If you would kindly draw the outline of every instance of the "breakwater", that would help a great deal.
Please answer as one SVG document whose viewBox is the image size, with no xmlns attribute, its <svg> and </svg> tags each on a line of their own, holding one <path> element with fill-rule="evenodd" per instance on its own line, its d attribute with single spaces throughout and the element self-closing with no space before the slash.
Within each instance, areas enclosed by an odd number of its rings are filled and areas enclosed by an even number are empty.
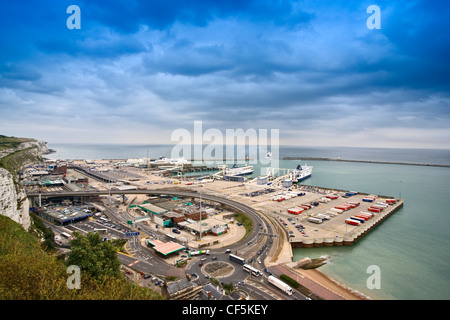
<svg viewBox="0 0 450 320">
<path fill-rule="evenodd" d="M 384 161 L 361 160 L 356 160 L 344 159 L 336 158 L 314 157 L 283 157 L 283 160 L 301 160 L 306 161 L 304 160 L 329 161 L 351 162 L 363 163 L 378 164 L 389 164 L 402 165 L 423 166 L 444 167 L 450 167 L 450 165 L 443 164 L 421 163 L 398 162 Z"/>
</svg>

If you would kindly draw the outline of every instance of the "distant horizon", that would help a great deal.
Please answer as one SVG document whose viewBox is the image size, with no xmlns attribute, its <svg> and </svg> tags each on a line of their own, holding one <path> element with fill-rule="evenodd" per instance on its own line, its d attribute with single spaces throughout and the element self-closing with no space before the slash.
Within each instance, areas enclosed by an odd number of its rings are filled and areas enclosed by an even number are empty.
<svg viewBox="0 0 450 320">
<path fill-rule="evenodd" d="M 323 146 L 297 145 L 283 144 L 279 144 L 279 146 L 288 147 L 318 148 L 348 148 L 371 149 L 394 149 L 417 150 L 450 150 L 450 148 L 427 148 L 395 147 L 385 147 L 351 146 Z M 108 145 L 115 146 L 113 145 L 124 146 L 174 146 L 178 144 L 174 143 L 150 143 L 146 144 L 138 143 L 124 143 L 98 142 L 94 143 L 84 142 L 59 142 L 51 143 L 46 141 L 50 148 L 50 144 L 59 145 L 93 145 L 91 146 L 100 145 Z M 213 144 L 203 143 L 202 146 L 209 145 L 220 145 L 218 144 Z M 191 144 L 192 146 L 197 144 Z M 223 146 L 226 147 L 225 143 Z M 248 143 L 244 145 L 249 145 Z M 184 146 L 189 146 L 188 144 Z"/>
</svg>

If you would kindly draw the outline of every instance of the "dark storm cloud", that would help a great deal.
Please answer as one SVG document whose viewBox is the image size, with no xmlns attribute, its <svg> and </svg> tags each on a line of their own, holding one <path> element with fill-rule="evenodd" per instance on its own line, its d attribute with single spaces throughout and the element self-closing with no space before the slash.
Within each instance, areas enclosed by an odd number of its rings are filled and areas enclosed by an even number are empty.
<svg viewBox="0 0 450 320">
<path fill-rule="evenodd" d="M 417 135 L 431 139 L 444 146 L 438 136 L 449 137 L 450 101 L 449 92 L 450 76 L 450 37 L 446 27 L 450 4 L 443 2 L 417 1 L 377 1 L 382 13 L 381 30 L 368 30 L 366 26 L 367 8 L 373 2 L 349 1 L 191 1 L 186 0 L 146 1 L 35 1 L 1 3 L 0 20 L 2 49 L 0 53 L 0 109 L 3 127 L 12 130 L 11 118 L 23 129 L 30 121 L 50 123 L 53 131 L 62 130 L 57 136 L 66 139 L 62 119 L 81 130 L 95 130 L 106 141 L 115 138 L 110 128 L 128 127 L 120 131 L 121 139 L 145 136 L 146 141 L 169 136 L 172 129 L 181 127 L 190 128 L 194 120 L 202 120 L 206 127 L 225 128 L 279 128 L 282 136 L 291 141 L 308 130 L 321 143 L 337 136 L 353 138 L 355 144 L 362 144 L 355 137 L 388 139 L 380 130 L 391 133 L 392 144 L 420 128 Z M 81 8 L 81 30 L 67 30 L 67 7 L 73 3 Z M 20 118 L 28 112 L 32 116 Z M 50 138 L 56 134 L 44 133 Z"/>
</svg>

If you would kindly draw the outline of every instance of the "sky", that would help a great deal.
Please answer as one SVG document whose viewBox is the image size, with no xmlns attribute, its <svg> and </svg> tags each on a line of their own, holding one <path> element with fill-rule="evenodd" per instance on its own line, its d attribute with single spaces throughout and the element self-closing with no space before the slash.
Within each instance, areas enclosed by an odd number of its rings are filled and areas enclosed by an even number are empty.
<svg viewBox="0 0 450 320">
<path fill-rule="evenodd" d="M 103 143 L 144 144 L 177 143 L 170 138 L 175 129 L 193 130 L 195 121 L 201 121 L 204 130 L 216 129 L 225 134 L 226 129 L 258 129 L 279 130 L 279 144 L 306 146 L 339 146 L 405 148 L 450 148 L 450 35 L 448 31 L 449 1 L 319 1 L 287 1 L 281 0 L 235 1 L 189 0 L 143 1 L 129 0 L 87 1 L 79 0 L 0 1 L 0 135 L 38 138 L 51 143 Z M 366 12 L 371 4 L 380 7 L 380 29 L 368 29 L 367 22 L 373 12 Z M 80 29 L 69 29 L 67 25 L 74 12 L 66 10 L 71 4 L 80 7 Z"/>
</svg>

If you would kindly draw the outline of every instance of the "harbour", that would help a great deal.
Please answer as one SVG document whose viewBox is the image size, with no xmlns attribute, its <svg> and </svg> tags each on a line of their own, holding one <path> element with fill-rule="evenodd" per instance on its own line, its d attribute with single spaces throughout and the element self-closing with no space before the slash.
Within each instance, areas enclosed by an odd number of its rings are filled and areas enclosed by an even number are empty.
<svg viewBox="0 0 450 320">
<path fill-rule="evenodd" d="M 404 199 L 404 204 L 384 222 L 373 228 L 353 245 L 313 247 L 309 249 L 292 247 L 292 252 L 294 261 L 307 257 L 315 258 L 326 256 L 330 259 L 319 269 L 334 279 L 371 297 L 382 299 L 437 299 L 450 295 L 447 287 L 440 285 L 448 281 L 448 273 L 444 271 L 450 262 L 447 248 L 450 242 L 444 221 L 448 221 L 446 210 L 450 205 L 446 192 L 449 188 L 450 175 L 446 167 L 421 166 L 417 167 L 409 166 L 352 162 L 308 160 L 308 164 L 314 166 L 313 175 L 301 183 L 305 188 L 319 186 L 323 189 L 336 191 L 355 190 L 368 194 L 375 194 Z M 383 158 L 395 162 L 405 162 L 410 161 L 426 163 L 450 164 L 449 150 L 395 150 L 395 158 L 390 149 L 344 148 L 302 148 L 280 147 L 281 156 L 288 156 L 294 153 L 303 155 L 302 159 L 326 154 L 332 157 L 350 155 L 355 159 L 365 159 L 370 156 L 375 159 Z M 109 146 L 100 146 L 95 148 L 97 153 L 88 146 L 81 148 L 77 145 L 51 146 L 59 152 L 48 156 L 50 158 L 79 158 L 81 154 L 89 158 L 121 158 L 120 154 L 128 153 L 134 156 L 146 153 L 147 148 L 153 155 L 170 154 L 170 147 L 156 145 L 152 147 L 120 146 L 116 148 Z M 372 264 L 379 265 L 383 273 L 382 290 L 367 290 L 366 285 L 366 267 Z M 279 160 L 281 167 L 296 168 L 297 161 Z M 251 192 L 243 187 L 232 194 Z M 432 234 L 424 230 L 433 230 Z M 260 169 L 255 165 L 255 171 Z M 423 201 L 425 195 L 428 201 Z M 406 273 L 401 270 L 411 270 Z M 424 272 L 427 276 L 421 277 Z M 252 202 L 251 197 L 247 201 Z"/>
</svg>

